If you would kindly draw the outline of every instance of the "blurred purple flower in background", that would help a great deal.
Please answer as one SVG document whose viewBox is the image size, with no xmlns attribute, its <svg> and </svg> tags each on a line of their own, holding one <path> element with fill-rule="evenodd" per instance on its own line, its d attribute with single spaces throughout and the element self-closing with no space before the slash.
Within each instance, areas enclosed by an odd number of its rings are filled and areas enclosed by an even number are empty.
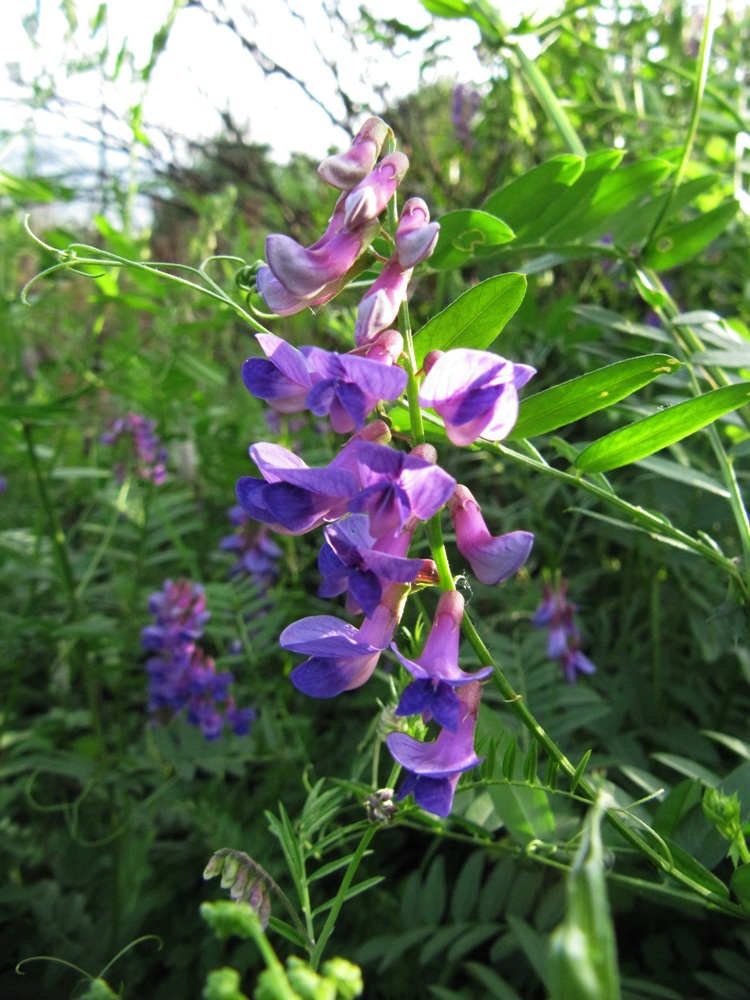
<svg viewBox="0 0 750 1000">
<path fill-rule="evenodd" d="M 457 84 L 453 92 L 451 112 L 451 119 L 458 141 L 468 150 L 473 146 L 472 125 L 481 101 L 481 95 L 471 85 Z"/>
<path fill-rule="evenodd" d="M 160 444 L 159 436 L 155 434 L 156 422 L 130 411 L 124 417 L 113 420 L 101 437 L 101 443 L 114 447 L 123 437 L 131 439 L 131 449 L 128 458 L 117 462 L 114 468 L 115 475 L 120 480 L 124 479 L 131 466 L 136 476 L 160 486 L 166 479 L 167 450 Z"/>
<path fill-rule="evenodd" d="M 580 648 L 581 642 L 580 632 L 575 621 L 576 605 L 567 599 L 567 584 L 563 581 L 557 587 L 543 584 L 543 601 L 532 617 L 531 623 L 534 628 L 548 628 L 547 653 L 550 660 L 558 660 L 566 678 L 571 684 L 575 681 L 578 673 L 593 674 L 596 669 L 595 665 L 584 655 Z"/>
<path fill-rule="evenodd" d="M 257 713 L 251 708 L 238 709 L 229 690 L 235 679 L 230 671 L 217 672 L 214 661 L 194 641 L 203 634 L 203 626 L 209 617 L 202 588 L 186 578 L 175 582 L 167 580 L 162 591 L 151 595 L 148 608 L 156 618 L 155 624 L 145 627 L 141 634 L 142 645 L 147 650 L 156 654 L 147 660 L 146 669 L 149 676 L 148 710 L 153 723 L 164 722 L 184 712 L 189 723 L 198 726 L 207 740 L 217 739 L 226 725 L 238 735 L 246 735 Z"/>
<path fill-rule="evenodd" d="M 229 576 L 233 577 L 243 573 L 251 577 L 261 590 L 265 590 L 273 584 L 279 575 L 278 561 L 282 555 L 281 550 L 271 538 L 267 528 L 250 518 L 239 505 L 234 505 L 228 512 L 229 519 L 235 527 L 234 533 L 221 539 L 219 545 L 223 550 L 236 553 L 237 560 L 229 571 Z"/>
</svg>

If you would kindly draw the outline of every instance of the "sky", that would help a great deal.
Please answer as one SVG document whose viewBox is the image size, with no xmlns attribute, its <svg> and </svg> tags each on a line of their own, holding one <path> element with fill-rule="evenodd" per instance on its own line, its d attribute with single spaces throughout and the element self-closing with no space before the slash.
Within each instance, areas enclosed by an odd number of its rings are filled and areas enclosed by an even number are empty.
<svg viewBox="0 0 750 1000">
<path fill-rule="evenodd" d="M 80 26 L 72 36 L 58 0 L 8 0 L 0 5 L 0 93 L 3 127 L 20 133 L 30 114 L 17 100 L 22 91 L 11 82 L 13 77 L 50 83 L 69 104 L 68 114 L 35 112 L 36 129 L 53 143 L 67 133 L 78 131 L 93 143 L 95 129 L 83 127 L 76 117 L 96 124 L 102 102 L 122 114 L 144 96 L 141 86 L 132 84 L 130 68 L 123 65 L 115 81 L 116 56 L 125 41 L 138 69 L 148 62 L 152 37 L 168 16 L 173 0 L 155 0 L 135 4 L 130 0 L 109 0 L 107 22 L 91 39 L 89 26 L 97 10 L 99 0 L 74 0 Z M 195 138 L 213 136 L 220 127 L 219 111 L 227 109 L 255 142 L 268 143 L 282 162 L 294 150 L 322 157 L 331 145 L 345 145 L 346 135 L 294 84 L 279 75 L 266 77 L 230 30 L 215 24 L 205 10 L 188 6 L 178 12 L 167 45 L 145 93 L 144 119 L 148 126 Z M 403 95 L 417 89 L 421 54 L 398 48 L 392 55 L 360 44 L 360 56 L 353 56 L 339 24 L 333 32 L 318 0 L 267 0 L 247 3 L 225 0 L 239 28 L 270 57 L 303 78 L 311 90 L 340 117 L 333 79 L 315 45 L 336 62 L 346 89 L 361 104 L 372 103 L 373 84 L 387 85 L 392 93 Z M 470 21 L 441 21 L 440 32 L 451 40 L 440 47 L 442 73 L 461 82 L 479 83 L 488 76 L 473 52 L 480 36 Z M 380 18 L 396 17 L 413 27 L 423 27 L 431 21 L 418 0 L 373 0 L 371 5 Z M 73 73 L 65 70 L 66 61 L 96 58 L 107 42 L 109 54 L 101 66 Z M 355 20 L 360 0 L 338 0 L 337 8 L 350 23 Z M 36 30 L 25 30 L 23 21 L 40 9 Z M 222 17 L 222 0 L 204 0 L 205 6 Z M 254 16 L 242 13 L 246 7 L 257 8 Z M 304 21 L 293 13 L 303 11 Z"/>
</svg>

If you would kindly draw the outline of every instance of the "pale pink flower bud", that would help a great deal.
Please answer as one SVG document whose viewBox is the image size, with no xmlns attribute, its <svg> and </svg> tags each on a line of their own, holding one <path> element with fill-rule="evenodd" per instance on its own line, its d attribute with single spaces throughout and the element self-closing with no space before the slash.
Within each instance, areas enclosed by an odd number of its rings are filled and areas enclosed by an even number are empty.
<svg viewBox="0 0 750 1000">
<path fill-rule="evenodd" d="M 291 295 L 303 298 L 311 298 L 323 292 L 329 284 L 344 275 L 374 238 L 379 228 L 377 220 L 364 225 L 356 231 L 344 230 L 331 237 L 325 244 L 317 249 L 307 249 L 284 234 L 270 234 L 266 240 L 266 260 L 274 276 Z"/>
<path fill-rule="evenodd" d="M 408 169 L 409 161 L 404 153 L 394 152 L 383 158 L 368 176 L 363 179 L 345 198 L 345 225 L 351 228 L 360 226 L 378 217 L 385 208 Z"/>
<path fill-rule="evenodd" d="M 427 205 L 421 198 L 411 198 L 404 204 L 395 236 L 396 251 L 400 264 L 404 269 L 411 268 L 423 261 L 432 254 L 438 239 L 440 226 L 437 222 L 430 223 L 430 217 Z"/>
<path fill-rule="evenodd" d="M 349 191 L 364 179 L 374 168 L 384 142 L 389 132 L 389 128 L 383 120 L 374 116 L 367 119 L 355 137 L 349 150 L 329 156 L 323 160 L 318 168 L 318 175 L 331 186 L 340 190 Z"/>
<path fill-rule="evenodd" d="M 470 564 L 475 575 L 483 584 L 494 585 L 511 577 L 522 567 L 529 555 L 534 541 L 533 533 L 523 531 L 516 531 L 492 537 L 482 516 L 480 506 L 467 488 L 459 483 L 448 505 L 456 535 L 456 542 L 460 553 Z"/>
<path fill-rule="evenodd" d="M 396 319 L 401 304 L 405 299 L 410 278 L 412 273 L 411 269 L 403 270 L 396 255 L 393 255 L 385 266 L 377 279 L 360 302 L 354 332 L 355 343 L 359 346 L 372 342 L 382 332 L 390 327 Z"/>
</svg>

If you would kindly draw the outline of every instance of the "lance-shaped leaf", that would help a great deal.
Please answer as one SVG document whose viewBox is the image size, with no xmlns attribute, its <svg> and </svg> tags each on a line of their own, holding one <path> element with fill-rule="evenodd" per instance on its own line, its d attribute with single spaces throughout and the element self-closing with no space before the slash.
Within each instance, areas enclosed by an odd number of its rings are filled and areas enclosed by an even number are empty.
<svg viewBox="0 0 750 1000">
<path fill-rule="evenodd" d="M 715 239 L 735 217 L 740 203 L 732 198 L 710 211 L 688 222 L 680 224 L 658 234 L 645 251 L 643 261 L 646 266 L 659 270 L 675 267 L 689 260 Z"/>
<path fill-rule="evenodd" d="M 483 207 L 485 211 L 501 218 L 514 229 L 528 226 L 530 220 L 537 219 L 564 190 L 571 187 L 580 176 L 584 168 L 584 160 L 572 154 L 563 154 L 539 164 L 489 197 Z"/>
<path fill-rule="evenodd" d="M 549 432 L 614 404 L 664 374 L 672 374 L 682 366 L 677 360 L 665 354 L 652 354 L 621 361 L 544 390 L 528 398 L 521 403 L 518 419 L 508 439 L 522 439 Z"/>
<path fill-rule="evenodd" d="M 486 212 L 471 209 L 450 212 L 440 218 L 440 233 L 436 247 L 430 260 L 430 265 L 435 268 L 444 269 L 463 266 L 475 258 L 496 247 L 511 241 L 515 237 L 512 229 L 501 220 Z"/>
<path fill-rule="evenodd" d="M 489 347 L 521 304 L 526 290 L 526 277 L 518 273 L 507 273 L 490 278 L 471 288 L 430 320 L 415 334 L 415 353 L 418 366 L 422 365 L 425 355 L 432 350 L 447 350 L 460 347 L 484 350 Z"/>
<path fill-rule="evenodd" d="M 701 429 L 728 412 L 750 402 L 750 382 L 744 382 L 711 391 L 705 394 L 656 413 L 646 418 L 611 433 L 589 445 L 576 457 L 575 466 L 582 472 L 603 472 L 615 469 L 653 454 Z"/>
</svg>

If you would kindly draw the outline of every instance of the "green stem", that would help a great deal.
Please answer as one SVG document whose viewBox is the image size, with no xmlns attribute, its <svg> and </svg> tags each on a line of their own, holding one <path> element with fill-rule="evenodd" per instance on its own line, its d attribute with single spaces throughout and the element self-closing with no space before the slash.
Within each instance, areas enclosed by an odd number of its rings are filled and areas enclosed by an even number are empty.
<svg viewBox="0 0 750 1000">
<path fill-rule="evenodd" d="M 714 27 L 714 19 L 712 11 L 712 0 L 707 1 L 703 30 L 697 62 L 690 122 L 686 139 L 681 158 L 673 179 L 669 194 L 651 228 L 646 245 L 652 241 L 669 211 L 673 200 L 681 183 L 691 155 L 698 128 L 701 108 L 707 80 Z"/>
<path fill-rule="evenodd" d="M 586 157 L 586 150 L 571 123 L 561 103 L 550 86 L 546 78 L 535 61 L 529 58 L 520 44 L 505 40 L 504 44 L 513 54 L 528 85 L 544 110 L 557 129 L 569 152 L 582 158 Z"/>
<path fill-rule="evenodd" d="M 376 825 L 369 825 L 364 834 L 356 851 L 349 864 L 323 928 L 310 958 L 310 965 L 313 970 L 317 971 L 326 945 L 335 927 L 336 921 L 344 903 L 349 889 L 358 868 L 378 828 Z"/>
</svg>

